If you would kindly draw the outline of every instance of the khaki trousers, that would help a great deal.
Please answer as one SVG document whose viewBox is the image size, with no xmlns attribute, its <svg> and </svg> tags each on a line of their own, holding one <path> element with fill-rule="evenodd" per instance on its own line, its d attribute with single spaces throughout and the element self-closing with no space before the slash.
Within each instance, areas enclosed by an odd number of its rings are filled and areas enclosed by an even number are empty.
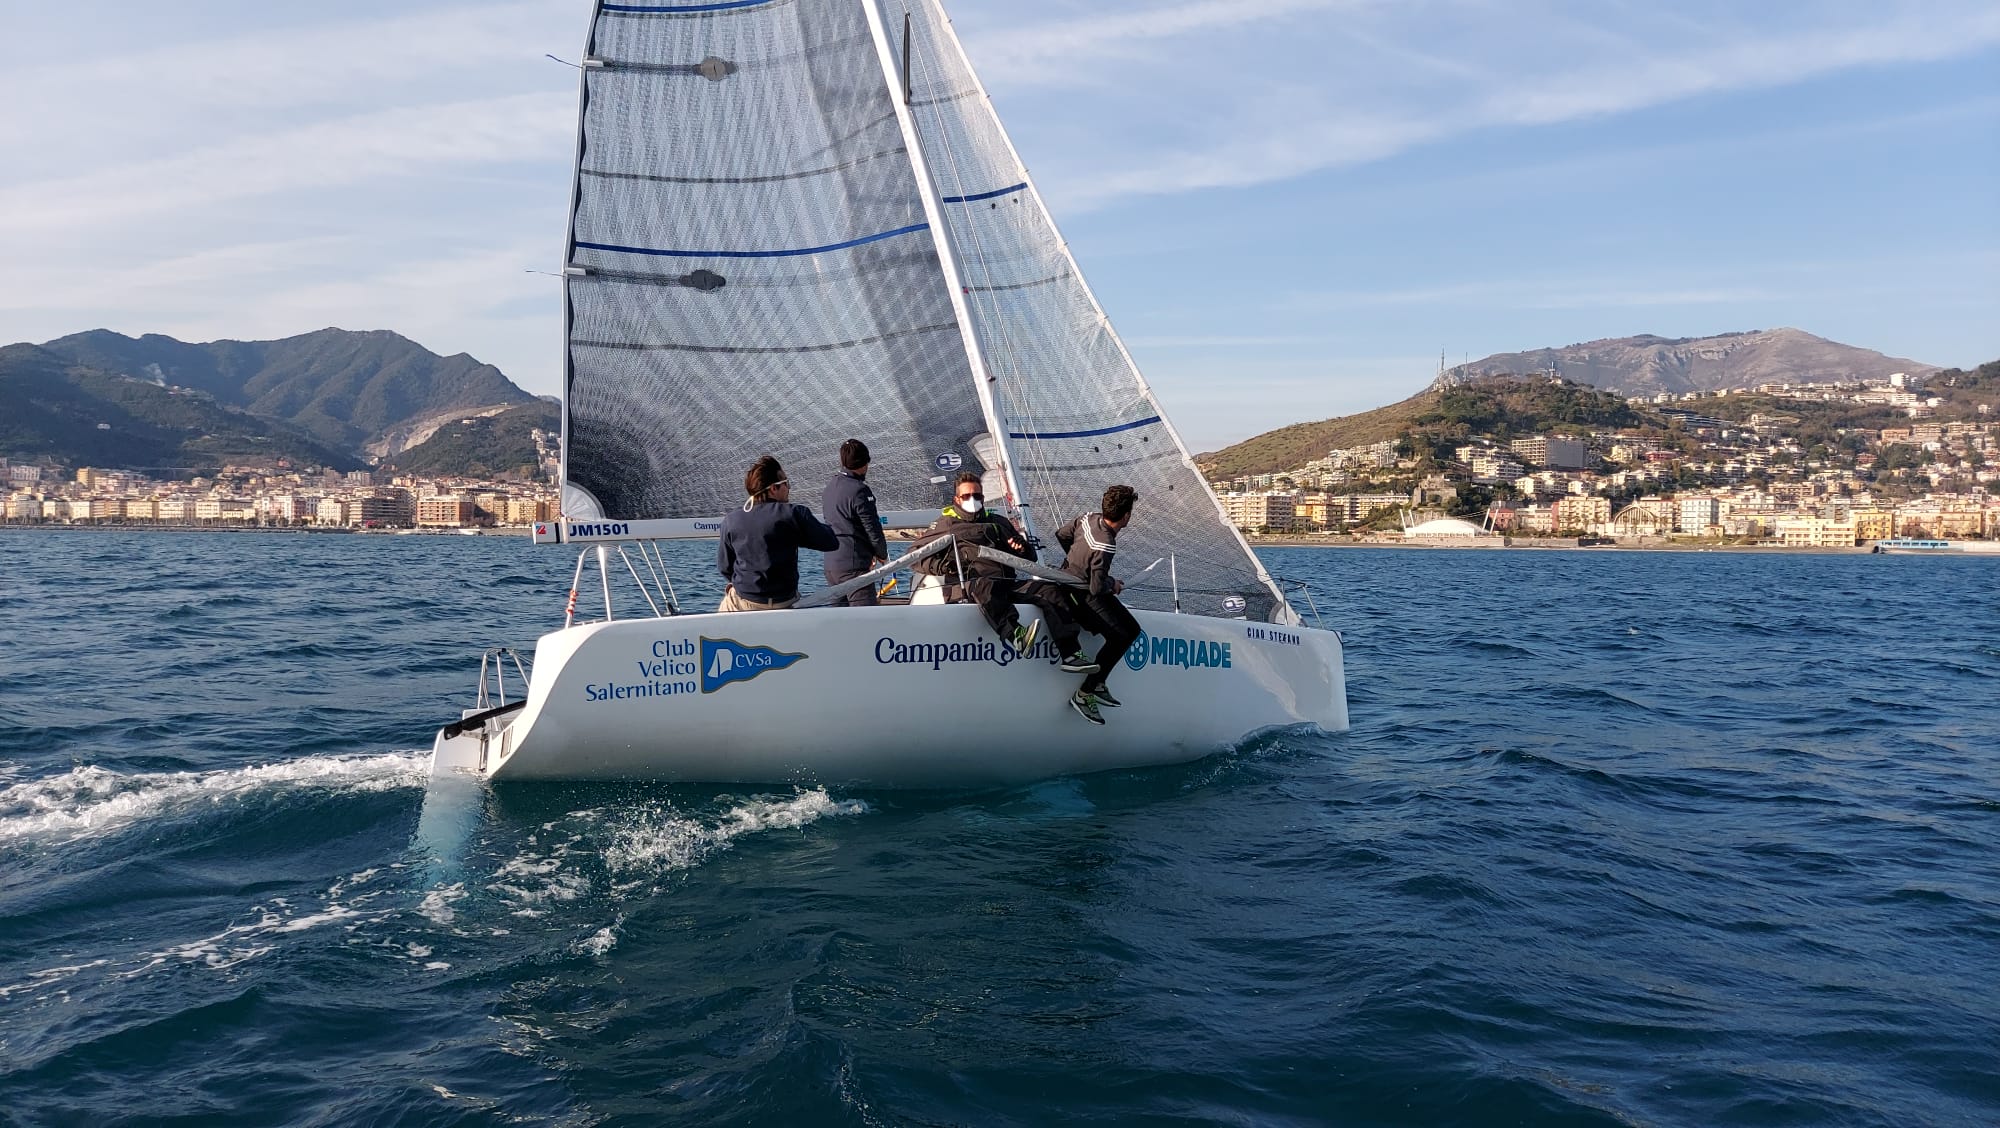
<svg viewBox="0 0 2000 1128">
<path fill-rule="evenodd" d="M 791 608 L 797 601 L 797 597 L 781 602 L 760 602 L 741 597 L 732 586 L 726 589 L 725 594 L 718 607 L 718 612 L 766 611 Z"/>
</svg>

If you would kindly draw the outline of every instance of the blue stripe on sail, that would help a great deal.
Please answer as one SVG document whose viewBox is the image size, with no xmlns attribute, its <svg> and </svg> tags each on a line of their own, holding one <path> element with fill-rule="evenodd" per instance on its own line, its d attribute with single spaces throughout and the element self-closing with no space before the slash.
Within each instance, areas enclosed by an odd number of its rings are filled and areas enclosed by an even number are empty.
<svg viewBox="0 0 2000 1128">
<path fill-rule="evenodd" d="M 1060 439 L 1100 436 L 1129 430 L 1161 422 L 1159 415 L 1131 422 L 1097 429 L 1063 432 L 1010 432 L 1010 438 L 1035 440 Z"/>
<path fill-rule="evenodd" d="M 752 6 L 771 2 L 771 0 L 724 0 L 719 2 L 698 5 L 672 6 L 618 4 L 602 4 L 602 10 L 610 12 L 643 13 L 666 13 L 714 11 Z"/>
<path fill-rule="evenodd" d="M 839 250 L 928 229 L 928 223 L 920 223 L 898 229 L 828 245 L 807 248 L 761 251 L 708 251 L 657 249 L 577 241 L 575 247 L 603 251 L 672 257 L 705 258 L 755 258 L 799 256 Z"/>
<path fill-rule="evenodd" d="M 1010 186 L 983 193 L 962 196 L 946 197 L 942 199 L 942 203 L 962 203 L 988 199 L 995 197 L 1013 193 L 1026 188 L 1027 184 L 1023 182 Z"/>
</svg>

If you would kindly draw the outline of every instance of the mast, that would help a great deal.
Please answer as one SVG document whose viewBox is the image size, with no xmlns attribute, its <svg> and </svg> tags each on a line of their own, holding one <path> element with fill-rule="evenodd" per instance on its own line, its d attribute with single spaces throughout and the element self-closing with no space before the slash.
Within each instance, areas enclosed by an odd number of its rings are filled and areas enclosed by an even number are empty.
<svg viewBox="0 0 2000 1128">
<path fill-rule="evenodd" d="M 966 298 L 966 289 L 950 239 L 942 201 L 924 155 L 922 143 L 906 93 L 905 74 L 883 22 L 876 0 L 858 0 L 864 10 L 924 209 L 974 381 L 976 395 L 998 454 L 1001 473 L 1020 515 L 1023 535 L 1033 541 L 1035 534 L 1029 501 L 1020 486 L 1008 442 L 1009 430 L 1000 416 L 991 386 L 994 379 L 985 360 Z"/>
<path fill-rule="evenodd" d="M 1301 620 L 1208 484 L 1144 376 L 1086 280 L 1070 248 L 1003 123 L 975 67 L 971 63 L 940 0 L 916 0 L 935 8 L 943 37 L 962 61 L 965 72 L 996 124 L 998 134 L 1021 177 L 1031 200 L 1052 232 L 1074 278 L 1119 353 L 1139 391 L 1179 451 L 1184 465 L 1191 470 L 1212 504 L 1216 519 L 1227 529 L 1251 564 L 1258 579 L 1263 583 L 1292 624 Z M 880 46 L 879 25 L 870 0 L 870 20 L 877 27 Z M 960 296 L 961 288 L 954 282 L 954 301 Z M 899 117 L 906 112 L 899 102 Z M 920 173 L 919 180 L 927 182 L 927 177 Z M 955 271 L 947 270 L 955 280 Z"/>
<path fill-rule="evenodd" d="M 590 59 L 594 49 L 597 23 L 602 0 L 594 0 L 578 73 L 577 122 L 569 203 L 565 213 L 564 251 L 561 265 L 562 319 L 562 375 L 557 494 L 557 537 L 567 525 L 569 484 L 568 468 L 571 449 L 570 414 L 574 365 L 570 341 L 574 324 L 574 306 L 570 296 L 573 280 L 581 271 L 573 272 L 572 263 L 575 257 L 575 222 L 581 194 L 582 164 L 586 140 L 585 121 L 589 99 Z"/>
</svg>

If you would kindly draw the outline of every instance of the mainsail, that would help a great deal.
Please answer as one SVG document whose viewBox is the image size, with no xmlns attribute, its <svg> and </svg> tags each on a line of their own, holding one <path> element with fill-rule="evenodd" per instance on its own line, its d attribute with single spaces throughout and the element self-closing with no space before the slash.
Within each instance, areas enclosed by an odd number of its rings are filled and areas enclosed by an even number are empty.
<svg viewBox="0 0 2000 1128">
<path fill-rule="evenodd" d="M 598 3 L 588 48 L 568 279 L 565 512 L 615 520 L 716 517 L 741 501 L 738 474 L 757 453 L 772 451 L 801 479 L 824 479 L 841 438 L 862 437 L 876 454 L 869 480 L 885 509 L 928 509 L 947 497 L 946 468 L 1006 469 L 1040 536 L 1095 506 L 1105 485 L 1125 481 L 1141 494 L 1139 518 L 1119 539 L 1126 560 L 1174 559 L 1125 592 L 1134 607 L 1289 620 L 1294 615 L 1220 508 L 1077 269 L 936 0 L 686 0 L 663 4 Z"/>
<path fill-rule="evenodd" d="M 568 270 L 565 514 L 622 521 L 717 517 L 742 503 L 741 474 L 760 452 L 774 453 L 800 481 L 802 501 L 832 474 L 840 440 L 860 437 L 875 454 L 869 481 L 885 510 L 937 508 L 949 495 L 940 468 L 979 464 L 972 441 L 986 432 L 962 337 L 865 14 L 858 0 L 770 0 L 680 4 L 598 3 L 586 52 L 581 130 Z"/>
</svg>

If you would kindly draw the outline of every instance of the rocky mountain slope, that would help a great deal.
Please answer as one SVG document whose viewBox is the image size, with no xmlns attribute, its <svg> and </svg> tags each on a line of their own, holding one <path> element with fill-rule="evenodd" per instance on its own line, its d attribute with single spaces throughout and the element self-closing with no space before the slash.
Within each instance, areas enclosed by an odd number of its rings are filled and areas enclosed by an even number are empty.
<svg viewBox="0 0 2000 1128">
<path fill-rule="evenodd" d="M 1592 341 L 1562 347 L 1493 355 L 1446 371 L 1443 381 L 1451 383 L 1482 376 L 1551 372 L 1566 379 L 1630 396 L 1755 387 L 1761 384 L 1866 380 L 1880 381 L 1897 372 L 1920 376 L 1936 370 L 1936 366 L 1827 340 L 1797 329 L 1781 328 L 1694 338 L 1671 339 L 1648 335 Z"/>
</svg>

